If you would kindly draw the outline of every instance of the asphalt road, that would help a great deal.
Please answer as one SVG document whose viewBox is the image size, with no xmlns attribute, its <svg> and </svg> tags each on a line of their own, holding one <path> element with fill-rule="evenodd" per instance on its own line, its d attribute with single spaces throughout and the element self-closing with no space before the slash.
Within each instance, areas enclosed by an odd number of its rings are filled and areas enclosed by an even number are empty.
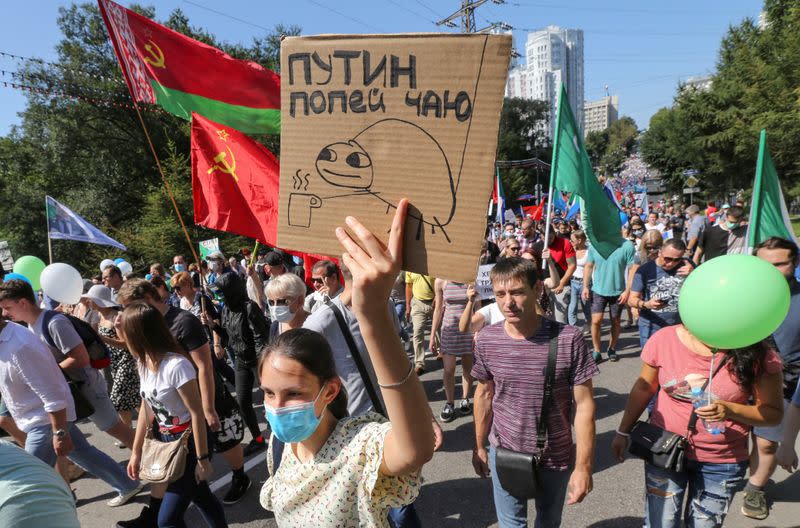
<svg viewBox="0 0 800 528">
<path fill-rule="evenodd" d="M 636 331 L 625 331 L 622 336 L 618 363 L 601 363 L 601 374 L 594 379 L 595 397 L 597 404 L 597 434 L 593 492 L 580 504 L 565 508 L 562 526 L 572 528 L 632 528 L 642 526 L 644 480 L 642 462 L 632 458 L 619 465 L 612 460 L 610 446 L 631 386 L 640 368 L 638 338 Z M 444 425 L 444 445 L 423 471 L 425 482 L 416 505 L 424 527 L 497 527 L 490 481 L 476 477 L 471 464 L 473 437 L 472 418 L 466 415 Z M 792 476 L 779 468 L 768 491 L 773 502 L 771 515 L 765 521 L 753 521 L 739 514 L 742 495 L 738 493 L 724 526 L 732 528 L 800 527 L 800 472 Z M 104 503 L 114 496 L 109 487 L 91 476 L 72 482 L 78 498 L 78 513 L 82 526 L 89 528 L 112 527 L 117 520 L 134 518 L 149 499 L 145 491 L 124 507 L 109 508 Z M 258 504 L 258 491 L 266 476 L 264 454 L 252 455 L 246 463 L 253 486 L 241 503 L 225 509 L 231 527 L 275 527 L 275 522 Z M 441 364 L 428 359 L 428 371 L 421 377 L 432 407 L 437 417 L 444 400 L 441 378 Z M 89 424 L 82 424 L 81 429 L 89 435 L 92 443 L 122 463 L 126 461 L 128 451 L 114 446 L 112 439 Z M 212 487 L 221 498 L 230 482 L 230 475 L 221 457 L 215 457 Z M 188 525 L 199 528 L 206 525 L 196 510 L 190 510 L 186 520 Z M 534 513 L 532 505 L 529 509 L 529 525 L 533 524 Z M 263 411 L 256 412 L 263 420 Z"/>
</svg>

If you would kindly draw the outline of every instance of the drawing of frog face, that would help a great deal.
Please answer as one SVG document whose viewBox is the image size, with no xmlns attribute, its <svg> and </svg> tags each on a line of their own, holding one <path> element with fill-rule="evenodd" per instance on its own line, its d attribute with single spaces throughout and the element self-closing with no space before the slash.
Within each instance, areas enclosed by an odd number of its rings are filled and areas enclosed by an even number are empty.
<svg viewBox="0 0 800 528">
<path fill-rule="evenodd" d="M 357 143 L 352 141 L 333 143 L 323 148 L 318 155 L 316 162 L 317 171 L 324 180 L 334 186 L 361 189 L 368 189 L 373 183 L 373 171 L 372 160 L 365 150 Z"/>
</svg>

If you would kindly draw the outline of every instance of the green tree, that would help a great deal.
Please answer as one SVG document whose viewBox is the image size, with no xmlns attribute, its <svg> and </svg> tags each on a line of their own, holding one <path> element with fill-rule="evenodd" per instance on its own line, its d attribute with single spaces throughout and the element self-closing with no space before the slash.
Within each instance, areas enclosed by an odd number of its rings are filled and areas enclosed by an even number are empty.
<svg viewBox="0 0 800 528">
<path fill-rule="evenodd" d="M 800 41 L 797 37 L 800 26 L 800 5 L 794 0 L 766 0 L 764 4 L 767 23 L 762 29 L 750 18 L 730 28 L 720 44 L 719 57 L 711 89 L 705 92 L 679 87 L 673 106 L 654 115 L 649 128 L 642 139 L 642 153 L 646 161 L 676 182 L 682 169 L 691 168 L 700 170 L 702 186 L 710 195 L 726 196 L 728 192 L 751 188 L 754 174 L 759 131 L 765 127 L 769 135 L 772 156 L 782 180 L 792 195 L 800 195 L 800 160 L 796 155 L 800 148 L 800 106 L 797 102 L 800 91 Z"/>
<path fill-rule="evenodd" d="M 635 148 L 638 135 L 638 129 L 634 120 L 630 117 L 625 116 L 611 124 L 608 128 L 602 131 L 594 131 L 587 134 L 584 144 L 593 166 L 600 174 L 612 176 L 620 171 L 625 161 Z"/>
<path fill-rule="evenodd" d="M 506 98 L 502 109 L 496 160 L 501 161 L 508 161 L 538 158 L 549 162 L 551 149 L 549 146 L 544 127 L 547 123 L 549 108 L 546 102 L 542 101 L 517 98 Z M 501 169 L 501 177 L 506 195 L 510 200 L 523 193 L 531 193 L 538 180 L 546 186 L 547 176 L 532 168 Z"/>
</svg>

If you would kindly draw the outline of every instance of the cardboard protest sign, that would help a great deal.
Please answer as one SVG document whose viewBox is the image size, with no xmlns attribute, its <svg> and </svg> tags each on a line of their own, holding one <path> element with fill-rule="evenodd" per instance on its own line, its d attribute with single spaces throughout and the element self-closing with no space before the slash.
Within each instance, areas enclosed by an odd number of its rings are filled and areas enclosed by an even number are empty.
<svg viewBox="0 0 800 528">
<path fill-rule="evenodd" d="M 487 264 L 479 266 L 477 277 L 475 281 L 475 290 L 480 300 L 493 299 L 494 295 L 490 278 L 490 273 L 495 264 Z"/>
<path fill-rule="evenodd" d="M 473 281 L 485 229 L 485 207 L 492 188 L 497 137 L 512 38 L 507 35 L 461 34 L 421 34 L 413 35 L 287 37 L 281 43 L 281 161 L 278 245 L 285 248 L 338 256 L 343 251 L 334 234 L 335 226 L 343 226 L 346 215 L 355 216 L 386 241 L 395 205 L 403 196 L 411 200 L 405 238 L 403 269 L 461 282 Z"/>
</svg>

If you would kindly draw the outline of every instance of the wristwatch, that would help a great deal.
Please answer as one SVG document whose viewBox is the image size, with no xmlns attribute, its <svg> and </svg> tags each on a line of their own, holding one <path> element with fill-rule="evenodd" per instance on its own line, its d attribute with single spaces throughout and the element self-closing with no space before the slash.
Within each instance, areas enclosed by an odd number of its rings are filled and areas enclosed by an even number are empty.
<svg viewBox="0 0 800 528">
<path fill-rule="evenodd" d="M 59 429 L 53 432 L 53 436 L 60 439 L 64 438 L 67 434 L 67 430 L 63 429 Z"/>
</svg>

